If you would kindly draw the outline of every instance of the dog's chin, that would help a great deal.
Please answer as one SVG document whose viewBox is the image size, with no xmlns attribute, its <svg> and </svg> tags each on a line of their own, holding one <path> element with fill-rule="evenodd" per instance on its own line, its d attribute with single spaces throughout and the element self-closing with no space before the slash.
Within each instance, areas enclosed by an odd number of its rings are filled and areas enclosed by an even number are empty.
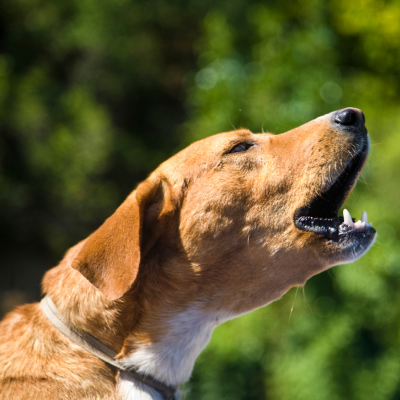
<svg viewBox="0 0 400 400">
<path fill-rule="evenodd" d="M 371 227 L 361 230 L 354 230 L 340 236 L 338 241 L 329 240 L 326 244 L 326 248 L 330 254 L 330 260 L 333 265 L 350 263 L 358 259 L 368 251 L 374 242 L 376 237 L 376 231 Z"/>
<path fill-rule="evenodd" d="M 356 222 L 347 210 L 343 210 L 343 216 L 337 216 L 339 210 L 352 189 L 353 189 L 368 155 L 369 145 L 367 140 L 357 154 L 356 154 L 348 161 L 343 170 L 331 184 L 320 194 L 311 199 L 307 204 L 299 208 L 295 211 L 293 221 L 296 228 L 302 231 L 310 232 L 316 235 L 317 242 L 321 243 L 324 249 L 330 253 L 329 258 L 333 265 L 353 262 L 367 252 L 374 242 L 376 236 L 376 232 L 369 221 L 365 211 L 360 220 Z"/>
</svg>

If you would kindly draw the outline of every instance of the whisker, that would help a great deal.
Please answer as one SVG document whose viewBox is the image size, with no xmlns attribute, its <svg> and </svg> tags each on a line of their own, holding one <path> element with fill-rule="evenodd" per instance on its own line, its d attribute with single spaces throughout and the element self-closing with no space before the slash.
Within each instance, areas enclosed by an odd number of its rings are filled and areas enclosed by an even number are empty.
<svg viewBox="0 0 400 400">
<path fill-rule="evenodd" d="M 305 283 L 302 287 L 303 296 L 303 300 L 307 310 L 313 314 L 314 314 L 314 313 L 307 299 L 305 292 Z"/>
<path fill-rule="evenodd" d="M 234 125 L 234 124 L 231 119 L 229 115 L 227 113 L 227 117 L 231 126 L 232 126 L 233 130 L 237 130 L 237 129 Z"/>
<path fill-rule="evenodd" d="M 298 285 L 296 289 L 295 295 L 292 306 L 289 317 L 289 321 L 290 321 L 292 313 L 293 313 L 293 309 L 294 309 L 295 302 L 297 295 L 299 287 Z"/>
</svg>

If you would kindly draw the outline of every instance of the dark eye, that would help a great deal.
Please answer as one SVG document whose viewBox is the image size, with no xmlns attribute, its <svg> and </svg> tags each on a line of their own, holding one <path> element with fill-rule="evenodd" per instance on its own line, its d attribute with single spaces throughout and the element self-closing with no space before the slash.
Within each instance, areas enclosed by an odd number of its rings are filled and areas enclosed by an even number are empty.
<svg viewBox="0 0 400 400">
<path fill-rule="evenodd" d="M 254 146 L 254 143 L 240 143 L 236 145 L 226 154 L 233 153 L 235 153 L 247 151 L 250 147 Z"/>
</svg>

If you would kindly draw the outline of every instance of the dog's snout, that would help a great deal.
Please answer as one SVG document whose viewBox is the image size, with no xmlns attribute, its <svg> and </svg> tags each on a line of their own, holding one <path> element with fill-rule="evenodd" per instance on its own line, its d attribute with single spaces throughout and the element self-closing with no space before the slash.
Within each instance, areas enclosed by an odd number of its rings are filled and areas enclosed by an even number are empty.
<svg viewBox="0 0 400 400">
<path fill-rule="evenodd" d="M 362 111 L 356 108 L 346 108 L 335 113 L 334 121 L 343 127 L 352 127 L 361 130 L 365 130 L 365 117 Z"/>
</svg>

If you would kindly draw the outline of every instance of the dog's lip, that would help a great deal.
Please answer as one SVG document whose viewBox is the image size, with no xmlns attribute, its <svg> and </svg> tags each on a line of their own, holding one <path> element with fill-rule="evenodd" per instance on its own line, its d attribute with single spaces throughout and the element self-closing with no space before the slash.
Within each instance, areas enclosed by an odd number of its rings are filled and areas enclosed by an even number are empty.
<svg viewBox="0 0 400 400">
<path fill-rule="evenodd" d="M 362 147 L 351 157 L 341 171 L 338 171 L 337 175 L 333 180 L 329 180 L 327 185 L 324 189 L 322 195 L 326 194 L 333 187 L 338 183 L 344 186 L 348 183 L 348 192 L 351 190 L 358 177 L 367 158 L 369 151 L 369 139 L 363 141 Z M 343 180 L 343 175 L 345 176 L 344 179 L 348 181 L 340 183 L 340 180 Z"/>
<path fill-rule="evenodd" d="M 293 217 L 294 225 L 300 230 L 314 233 L 327 239 L 337 241 L 344 235 L 361 234 L 367 232 L 376 233 L 369 222 L 363 223 L 363 219 L 357 222 L 351 219 L 350 214 L 340 217 L 337 216 L 338 212 L 355 183 L 367 158 L 369 145 L 367 140 L 360 150 L 349 161 L 333 182 L 330 183 L 321 195 L 316 196 L 312 201 L 296 210 Z"/>
<path fill-rule="evenodd" d="M 344 221 L 344 217 L 326 218 L 316 218 L 308 216 L 300 216 L 295 222 L 296 227 L 301 230 L 314 233 L 323 237 L 324 238 L 335 241 L 339 241 L 343 236 L 363 234 L 367 233 L 370 234 L 375 234 L 376 232 L 371 223 L 367 221 L 360 220 L 356 222 L 353 218 L 350 222 Z"/>
</svg>

